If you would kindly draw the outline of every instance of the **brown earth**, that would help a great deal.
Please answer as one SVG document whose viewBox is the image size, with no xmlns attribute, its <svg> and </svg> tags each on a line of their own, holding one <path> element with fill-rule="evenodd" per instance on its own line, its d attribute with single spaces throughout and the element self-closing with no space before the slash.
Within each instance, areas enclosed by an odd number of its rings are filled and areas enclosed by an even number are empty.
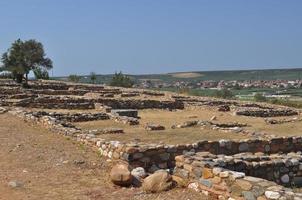
<svg viewBox="0 0 302 200">
<path fill-rule="evenodd" d="M 143 199 L 159 199 L 188 199 L 192 200 L 197 199 L 206 199 L 198 193 L 185 189 L 174 189 L 170 191 L 158 194 L 146 194 L 142 192 L 140 188 L 124 188 L 116 187 L 108 181 L 108 169 L 110 169 L 110 164 L 98 157 L 97 153 L 90 147 L 85 146 L 73 141 L 69 138 L 49 132 L 40 127 L 33 127 L 18 119 L 8 114 L 0 115 L 0 138 L 1 142 L 0 149 L 0 200 L 7 200 L 48 199 L 76 199 L 83 200 L 90 199 L 94 200 L 99 199 Z M 17 180 L 22 183 L 22 187 L 13 188 L 8 186 L 8 183 L 13 180 Z"/>
</svg>

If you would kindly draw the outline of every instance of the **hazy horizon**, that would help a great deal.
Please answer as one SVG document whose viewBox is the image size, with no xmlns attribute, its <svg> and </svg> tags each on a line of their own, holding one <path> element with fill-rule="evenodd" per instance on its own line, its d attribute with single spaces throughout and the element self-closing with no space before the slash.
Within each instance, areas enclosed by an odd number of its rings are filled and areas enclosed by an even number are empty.
<svg viewBox="0 0 302 200">
<path fill-rule="evenodd" d="M 71 74 L 88 75 L 92 70 L 98 74 L 111 74 L 117 71 L 122 71 L 127 74 L 155 74 L 176 72 L 262 69 L 291 68 L 298 68 L 302 66 L 301 54 L 302 50 L 302 28 L 300 24 L 302 17 L 300 10 L 302 6 L 302 1 L 297 0 L 281 1 L 283 0 L 251 1 L 232 0 L 228 1 L 208 0 L 194 0 L 190 1 L 174 0 L 166 0 L 160 1 L 152 0 L 112 1 L 82 0 L 76 1 L 68 0 L 56 1 L 46 0 L 42 1 L 34 0 L 20 1 L 13 0 L 0 3 L 0 10 L 1 24 L 0 53 L 4 53 L 10 46 L 13 41 L 19 38 L 23 40 L 36 39 L 44 44 L 46 53 L 54 62 L 53 76 L 65 76 Z"/>
</svg>

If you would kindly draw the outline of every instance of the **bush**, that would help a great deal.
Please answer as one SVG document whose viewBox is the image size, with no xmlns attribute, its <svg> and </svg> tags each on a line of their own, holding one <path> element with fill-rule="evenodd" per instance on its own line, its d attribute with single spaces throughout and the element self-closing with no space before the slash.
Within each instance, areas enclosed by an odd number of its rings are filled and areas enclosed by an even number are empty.
<svg viewBox="0 0 302 200">
<path fill-rule="evenodd" d="M 110 83 L 110 86 L 127 87 L 127 88 L 132 87 L 134 83 L 131 79 L 131 78 L 125 75 L 121 72 L 117 73 L 115 73 Z"/>
<path fill-rule="evenodd" d="M 47 70 L 41 68 L 37 68 L 33 70 L 34 74 L 36 79 L 42 79 L 47 80 L 49 79 L 49 75 Z"/>
<path fill-rule="evenodd" d="M 70 74 L 72 75 L 68 75 L 70 76 L 68 77 L 69 81 L 77 83 L 80 81 L 80 76 L 74 74 Z"/>
<path fill-rule="evenodd" d="M 217 90 L 214 94 L 215 97 L 227 99 L 232 99 L 234 98 L 234 94 L 229 90 L 224 88 L 225 89 L 219 90 Z"/>
<path fill-rule="evenodd" d="M 260 93 L 256 93 L 254 96 L 254 100 L 260 102 L 266 102 L 267 100 L 267 99 L 264 95 Z"/>
</svg>

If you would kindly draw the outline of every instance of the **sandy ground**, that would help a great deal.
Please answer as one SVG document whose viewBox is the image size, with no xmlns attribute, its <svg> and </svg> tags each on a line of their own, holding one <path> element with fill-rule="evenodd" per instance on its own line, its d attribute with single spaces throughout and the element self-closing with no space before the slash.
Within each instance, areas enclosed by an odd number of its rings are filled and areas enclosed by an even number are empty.
<svg viewBox="0 0 302 200">
<path fill-rule="evenodd" d="M 167 199 L 184 199 L 182 200 L 206 199 L 199 194 L 186 189 L 174 189 L 170 191 L 158 194 L 145 194 L 138 188 L 123 188 L 117 187 L 110 183 L 108 176 L 108 169 L 110 169 L 110 164 L 99 158 L 97 154 L 91 147 L 87 147 L 62 136 L 46 131 L 41 127 L 32 127 L 20 120 L 8 114 L 0 115 L 0 200 L 7 200 L 48 199 L 54 200 L 65 199 L 73 199 L 83 200 L 90 199 L 94 200 L 99 199 L 135 199 L 139 200 L 152 199 L 158 200 Z M 22 183 L 21 187 L 13 188 L 7 185 L 11 180 L 16 180 Z"/>
</svg>

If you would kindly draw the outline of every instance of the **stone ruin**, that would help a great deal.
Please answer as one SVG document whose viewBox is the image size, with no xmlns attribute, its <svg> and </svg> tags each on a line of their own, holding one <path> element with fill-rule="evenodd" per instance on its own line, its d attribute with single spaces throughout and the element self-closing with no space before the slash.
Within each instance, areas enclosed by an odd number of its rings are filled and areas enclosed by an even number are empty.
<svg viewBox="0 0 302 200">
<path fill-rule="evenodd" d="M 302 170 L 301 156 L 302 142 L 302 137 L 258 137 L 253 139 L 237 140 L 197 141 L 191 144 L 168 145 L 164 144 L 149 144 L 138 142 L 127 143 L 116 141 L 107 141 L 102 138 L 102 134 L 124 134 L 123 129 L 110 127 L 102 129 L 83 130 L 75 126 L 70 122 L 77 122 L 99 120 L 113 120 L 132 125 L 140 124 L 137 109 L 183 109 L 188 106 L 205 106 L 221 108 L 223 112 L 235 111 L 239 115 L 258 117 L 290 116 L 300 114 L 295 110 L 284 108 L 272 108 L 265 105 L 240 103 L 235 101 L 213 100 L 202 98 L 175 96 L 168 100 L 115 99 L 105 97 L 132 93 L 115 88 L 113 89 L 101 87 L 83 86 L 51 83 L 47 84 L 41 83 L 31 87 L 31 89 L 23 89 L 14 84 L 13 85 L 5 84 L 1 85 L 1 106 L 9 106 L 9 109 L 0 108 L 0 113 L 8 112 L 30 123 L 40 125 L 56 133 L 69 136 L 78 141 L 98 148 L 101 155 L 113 161 L 122 161 L 130 166 L 134 170 L 139 168 L 151 174 L 159 170 L 169 170 L 171 174 L 186 182 L 185 186 L 209 196 L 218 199 L 302 199 L 302 194 L 293 192 L 289 187 L 301 184 Z M 231 123 L 218 123 L 210 121 L 193 120 L 175 126 L 175 128 L 183 128 L 195 126 L 207 126 L 221 129 L 244 128 L 247 124 Z M 73 109 L 78 110 L 95 109 L 97 104 L 106 109 L 104 112 L 91 112 L 63 113 L 40 111 L 30 111 L 25 108 Z M 92 91 L 98 93 L 103 97 L 93 98 L 84 95 Z M 157 124 L 148 124 L 148 128 L 156 130 L 165 128 Z M 135 91 L 133 96 L 140 95 L 158 95 L 151 92 L 139 92 Z M 281 120 L 275 123 L 287 123 Z M 18 101 L 10 101 L 10 99 L 18 99 Z M 74 94 L 78 97 L 70 97 Z"/>
</svg>

